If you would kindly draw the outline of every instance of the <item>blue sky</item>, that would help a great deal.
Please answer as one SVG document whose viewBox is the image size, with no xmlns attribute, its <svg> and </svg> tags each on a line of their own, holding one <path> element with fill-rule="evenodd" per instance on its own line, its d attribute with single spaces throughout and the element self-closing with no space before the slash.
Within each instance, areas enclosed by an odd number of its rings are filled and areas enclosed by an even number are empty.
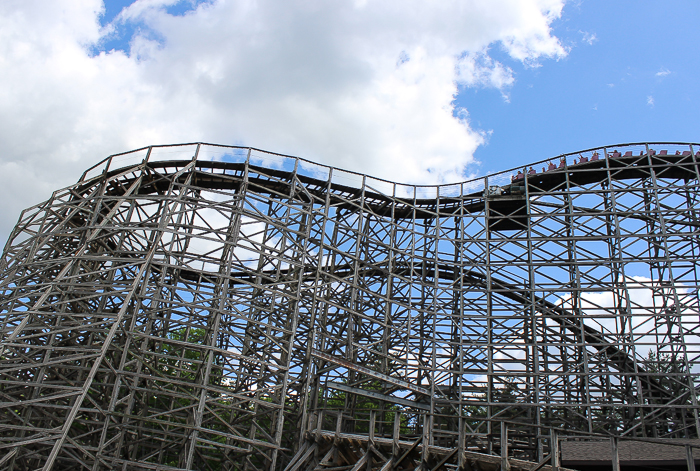
<svg viewBox="0 0 700 471">
<path fill-rule="evenodd" d="M 699 43 L 689 31 L 700 17 L 700 2 L 679 1 L 660 3 L 649 1 L 585 1 L 578 4 L 566 4 L 561 18 L 553 23 L 553 32 L 570 50 L 567 57 L 530 69 L 504 57 L 504 61 L 515 70 L 516 80 L 509 92 L 509 102 L 505 102 L 496 89 L 465 89 L 457 96 L 457 103 L 467 108 L 476 127 L 494 131 L 487 144 L 476 150 L 475 157 L 490 167 L 523 165 L 536 156 L 542 158 L 596 146 L 629 142 L 658 141 L 698 142 L 700 93 Z M 595 35 L 590 45 L 584 40 Z"/>
<path fill-rule="evenodd" d="M 99 16 L 99 24 L 104 27 L 114 24 L 116 26 L 115 31 L 98 44 L 93 46 L 93 52 L 97 52 L 115 50 L 121 50 L 128 54 L 130 48 L 129 44 L 134 34 L 148 30 L 148 26 L 138 22 L 118 22 L 118 16 L 123 10 L 133 4 L 135 0 L 104 0 L 104 10 Z M 198 5 L 205 2 L 205 0 L 182 0 L 172 4 L 165 5 L 163 9 L 165 13 L 175 16 L 181 16 L 194 11 Z"/>
<path fill-rule="evenodd" d="M 0 3 L 0 90 L 0 160 L 0 236 L 4 239 L 22 209 L 46 199 L 53 190 L 73 183 L 85 169 L 106 156 L 146 145 L 198 141 L 253 146 L 402 182 L 427 184 L 451 182 L 590 147 L 637 141 L 698 141 L 698 43 L 692 30 L 700 18 L 700 3 L 680 0 L 663 3 L 644 1 L 483 0 L 426 2 L 418 0 L 341 0 L 330 2 L 256 0 L 15 0 Z"/>
</svg>

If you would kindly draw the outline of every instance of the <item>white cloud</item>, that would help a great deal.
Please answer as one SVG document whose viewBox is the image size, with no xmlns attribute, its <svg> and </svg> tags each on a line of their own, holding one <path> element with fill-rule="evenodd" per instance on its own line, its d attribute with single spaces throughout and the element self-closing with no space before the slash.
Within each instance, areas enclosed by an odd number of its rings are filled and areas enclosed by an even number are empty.
<svg viewBox="0 0 700 471">
<path fill-rule="evenodd" d="M 669 70 L 663 67 L 654 75 L 657 77 L 664 77 L 670 75 L 672 72 Z"/>
<path fill-rule="evenodd" d="M 512 69 L 493 59 L 485 52 L 466 54 L 460 58 L 457 64 L 457 81 L 462 84 L 468 87 L 492 87 L 501 90 L 504 98 L 508 102 L 508 96 L 505 91 L 509 87 L 514 83 L 514 74 Z"/>
<path fill-rule="evenodd" d="M 583 41 L 589 45 L 593 45 L 594 43 L 598 41 L 597 35 L 594 33 L 592 33 L 584 31 L 579 31 L 579 33 L 583 35 L 582 36 Z"/>
<path fill-rule="evenodd" d="M 655 103 L 654 100 L 653 96 L 649 95 L 648 97 L 647 95 L 647 99 L 646 101 L 647 105 L 653 107 Z"/>
<path fill-rule="evenodd" d="M 185 15 L 171 16 L 165 9 L 177 0 L 140 0 L 123 10 L 112 27 L 102 28 L 97 20 L 104 9 L 101 0 L 8 0 L 0 3 L 0 171 L 4 177 L 0 195 L 1 234 L 5 237 L 21 209 L 46 198 L 51 190 L 74 182 L 83 170 L 107 155 L 150 144 L 201 141 L 249 145 L 302 156 L 339 166 L 405 182 L 432 183 L 461 180 L 476 148 L 484 142 L 484 133 L 471 128 L 466 110 L 455 110 L 453 102 L 459 85 L 495 87 L 504 92 L 514 79 L 513 70 L 487 56 L 489 46 L 499 43 L 509 57 L 534 67 L 544 58 L 560 58 L 567 53 L 551 32 L 550 23 L 560 16 L 564 0 L 483 0 L 467 3 L 455 0 L 438 3 L 385 1 L 292 2 L 211 0 Z M 122 24 L 136 25 L 139 32 L 132 38 L 130 54 L 113 50 L 96 55 L 90 52 Z"/>
</svg>

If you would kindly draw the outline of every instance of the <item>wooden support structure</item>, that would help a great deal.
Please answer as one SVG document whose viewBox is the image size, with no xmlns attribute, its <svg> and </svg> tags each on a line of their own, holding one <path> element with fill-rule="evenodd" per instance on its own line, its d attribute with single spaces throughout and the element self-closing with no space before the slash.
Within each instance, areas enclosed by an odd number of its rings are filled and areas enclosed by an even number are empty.
<svg viewBox="0 0 700 471">
<path fill-rule="evenodd" d="M 612 457 L 611 461 L 612 469 L 614 471 L 620 471 L 619 443 L 618 437 L 611 437 L 610 441 L 611 445 L 611 453 Z"/>
<path fill-rule="evenodd" d="M 457 183 L 431 186 L 406 185 L 257 149 L 196 143 L 171 146 L 153 146 L 109 157 L 86 171 L 79 181 L 22 213 L 0 257 L 0 468 L 9 470 L 132 469 L 249 471 L 405 471 L 558 469 L 567 462 L 556 443 L 612 435 L 613 462 L 619 464 L 618 439 L 639 440 L 657 437 L 683 441 L 700 435 L 697 316 L 700 311 L 700 196 L 700 145 L 689 143 L 638 143 L 596 148 L 557 157 L 557 168 L 512 179 L 512 170 Z M 686 448 L 688 467 L 692 464 L 693 448 Z"/>
</svg>

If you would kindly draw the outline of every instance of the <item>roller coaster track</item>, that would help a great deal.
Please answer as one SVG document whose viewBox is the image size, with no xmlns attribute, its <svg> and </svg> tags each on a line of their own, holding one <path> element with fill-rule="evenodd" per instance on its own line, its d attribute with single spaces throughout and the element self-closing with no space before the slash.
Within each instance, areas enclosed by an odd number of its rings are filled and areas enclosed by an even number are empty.
<svg viewBox="0 0 700 471">
<path fill-rule="evenodd" d="M 485 467 L 512 464 L 520 469 L 545 469 L 545 453 L 558 429 L 584 435 L 696 437 L 700 428 L 696 368 L 700 358 L 697 323 L 700 261 L 700 144 L 635 144 L 593 149 L 560 157 L 562 164 L 543 172 L 505 172 L 450 186 L 412 187 L 347 172 L 350 183 L 336 177 L 342 171 L 263 151 L 195 143 L 189 146 L 151 147 L 125 154 L 138 160 L 122 166 L 114 155 L 87 171 L 78 182 L 23 213 L 0 259 L 0 446 L 2 469 L 123 469 L 299 470 L 420 469 L 464 468 L 468 456 Z M 612 299 L 589 305 L 575 297 L 587 293 Z M 154 159 L 158 150 L 190 153 L 179 158 Z M 199 154 L 204 147 L 222 154 L 210 161 Z M 670 146 L 671 153 L 652 150 Z"/>
</svg>

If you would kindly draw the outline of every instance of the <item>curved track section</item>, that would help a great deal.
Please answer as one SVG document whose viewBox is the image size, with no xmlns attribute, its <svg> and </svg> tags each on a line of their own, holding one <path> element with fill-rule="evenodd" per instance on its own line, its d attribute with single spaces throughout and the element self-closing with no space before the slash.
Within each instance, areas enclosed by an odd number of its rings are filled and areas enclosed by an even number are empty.
<svg viewBox="0 0 700 471">
<path fill-rule="evenodd" d="M 458 184 L 429 187 L 402 185 L 259 150 L 198 144 L 152 147 L 110 157 L 85 173 L 80 181 L 23 213 L 6 246 L 0 265 L 0 463 L 3 469 L 129 469 L 196 470 L 403 469 L 480 466 L 531 469 L 551 452 L 553 432 L 581 438 L 600 436 L 686 438 L 698 437 L 699 298 L 700 220 L 698 216 L 700 144 L 632 144 L 593 149 L 533 164 L 540 171 L 518 176 L 518 169 Z"/>
</svg>

